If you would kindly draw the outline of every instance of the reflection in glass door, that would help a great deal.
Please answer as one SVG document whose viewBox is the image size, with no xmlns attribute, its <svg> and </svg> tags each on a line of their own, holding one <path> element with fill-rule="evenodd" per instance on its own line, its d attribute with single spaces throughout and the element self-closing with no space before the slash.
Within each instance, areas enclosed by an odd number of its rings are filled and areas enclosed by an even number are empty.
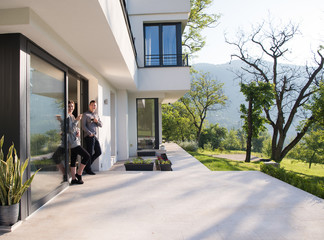
<svg viewBox="0 0 324 240">
<path fill-rule="evenodd" d="M 173 66 L 177 65 L 177 50 L 176 25 L 166 25 L 162 26 L 162 37 L 163 45 L 162 43 L 163 59 L 163 65 L 169 65 Z"/>
<path fill-rule="evenodd" d="M 153 149 L 158 148 L 158 118 L 157 99 L 146 99 L 137 99 L 137 138 L 138 150 L 145 149 Z"/>
<path fill-rule="evenodd" d="M 70 100 L 74 101 L 75 108 L 73 112 L 73 115 L 77 118 L 78 115 L 84 113 L 88 108 L 88 104 L 87 106 L 88 101 L 87 88 L 87 82 L 83 78 L 76 74 L 70 73 L 69 72 L 68 79 L 68 100 Z M 83 131 L 81 131 L 81 143 L 83 139 Z M 78 126 L 81 130 L 81 121 L 78 122 L 79 126 Z M 78 158 L 80 157 L 79 155 Z"/>
<path fill-rule="evenodd" d="M 35 55 L 31 54 L 30 61 L 30 144 L 31 166 L 31 173 L 40 168 L 41 169 L 35 177 L 31 187 L 31 204 L 33 205 L 39 202 L 54 190 L 61 185 L 65 172 L 64 168 L 65 158 L 64 138 L 65 134 L 64 126 L 65 110 L 64 85 L 65 87 L 65 73 Z"/>
</svg>

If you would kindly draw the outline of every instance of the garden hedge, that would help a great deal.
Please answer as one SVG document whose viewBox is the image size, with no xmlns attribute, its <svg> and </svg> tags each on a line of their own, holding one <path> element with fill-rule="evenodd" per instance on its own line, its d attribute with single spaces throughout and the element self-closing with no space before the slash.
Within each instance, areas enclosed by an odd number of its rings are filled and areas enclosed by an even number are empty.
<svg viewBox="0 0 324 240">
<path fill-rule="evenodd" d="M 265 173 L 271 176 L 281 180 L 305 191 L 324 199 L 324 183 L 323 178 L 313 177 L 315 178 L 308 179 L 290 171 L 287 171 L 283 168 L 277 168 L 270 165 L 267 165 L 261 162 L 260 166 L 260 170 Z"/>
</svg>

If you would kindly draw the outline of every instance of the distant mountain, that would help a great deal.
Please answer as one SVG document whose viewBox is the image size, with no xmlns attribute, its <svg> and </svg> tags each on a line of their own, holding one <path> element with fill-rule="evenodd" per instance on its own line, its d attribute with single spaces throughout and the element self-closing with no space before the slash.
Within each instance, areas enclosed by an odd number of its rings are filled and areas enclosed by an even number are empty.
<svg viewBox="0 0 324 240">
<path fill-rule="evenodd" d="M 243 63 L 239 60 L 237 60 L 230 63 L 218 65 L 203 63 L 196 64 L 192 66 L 197 70 L 205 72 L 209 72 L 213 78 L 217 80 L 219 83 L 223 83 L 223 90 L 228 99 L 227 106 L 223 109 L 208 113 L 207 118 L 208 122 L 214 124 L 218 122 L 220 126 L 225 127 L 229 130 L 232 128 L 239 129 L 243 125 L 243 121 L 240 117 L 240 104 L 246 103 L 244 95 L 240 91 L 240 85 L 239 87 L 240 80 L 236 78 L 235 72 L 241 71 L 241 67 L 243 67 Z M 287 134 L 287 140 L 292 137 L 296 135 L 296 131 L 292 125 Z M 265 125 L 269 129 L 270 135 L 272 131 L 271 125 Z M 298 125 L 299 120 L 294 120 L 293 125 Z M 287 65 L 280 65 L 283 66 L 289 66 Z"/>
<path fill-rule="evenodd" d="M 240 104 L 245 102 L 243 94 L 240 92 L 239 81 L 234 73 L 235 71 L 240 70 L 242 65 L 240 61 L 233 61 L 230 63 L 218 65 L 203 63 L 196 64 L 192 66 L 197 70 L 210 73 L 210 75 L 220 83 L 223 83 L 223 92 L 228 98 L 227 102 L 226 107 L 220 110 L 209 112 L 207 118 L 208 122 L 213 123 L 213 124 L 218 123 L 222 126 L 228 129 L 234 128 L 236 129 L 242 127 L 242 122 L 240 118 Z"/>
</svg>

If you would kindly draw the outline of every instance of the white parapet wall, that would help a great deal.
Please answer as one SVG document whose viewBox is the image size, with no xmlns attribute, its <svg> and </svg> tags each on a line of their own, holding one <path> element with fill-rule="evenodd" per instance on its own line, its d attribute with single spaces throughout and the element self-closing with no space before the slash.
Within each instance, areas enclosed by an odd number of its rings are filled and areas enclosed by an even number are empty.
<svg viewBox="0 0 324 240">
<path fill-rule="evenodd" d="M 128 12 L 132 15 L 135 14 L 150 14 L 171 13 L 173 14 L 177 13 L 190 12 L 190 0 L 162 0 L 164 1 L 158 0 L 126 0 Z"/>
</svg>

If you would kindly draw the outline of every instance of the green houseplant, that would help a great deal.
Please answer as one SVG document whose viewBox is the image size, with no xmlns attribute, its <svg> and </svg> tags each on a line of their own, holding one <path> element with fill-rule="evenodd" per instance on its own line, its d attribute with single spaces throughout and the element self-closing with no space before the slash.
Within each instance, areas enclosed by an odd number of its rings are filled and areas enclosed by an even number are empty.
<svg viewBox="0 0 324 240">
<path fill-rule="evenodd" d="M 35 175 L 39 170 L 38 170 L 28 179 L 23 184 L 23 174 L 29 163 L 28 158 L 22 165 L 13 144 L 10 147 L 5 161 L 3 152 L 2 148 L 4 141 L 4 136 L 1 137 L 0 144 L 0 207 L 0 225 L 13 225 L 18 220 L 19 210 L 19 203 L 22 196 L 31 184 Z"/>
</svg>

